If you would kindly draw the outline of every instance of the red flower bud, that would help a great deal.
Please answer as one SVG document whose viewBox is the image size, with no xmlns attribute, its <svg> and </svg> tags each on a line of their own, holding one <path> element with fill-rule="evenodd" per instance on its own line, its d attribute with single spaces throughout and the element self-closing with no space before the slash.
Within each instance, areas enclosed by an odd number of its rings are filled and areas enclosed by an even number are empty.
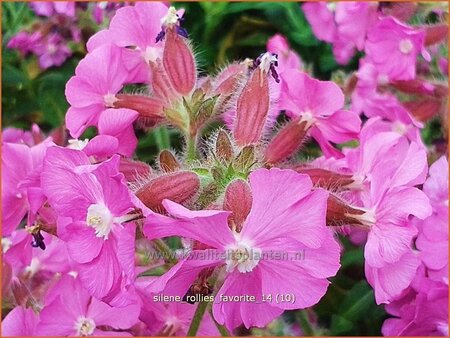
<svg viewBox="0 0 450 338">
<path fill-rule="evenodd" d="M 151 175 L 151 167 L 147 164 L 143 162 L 137 161 L 122 157 L 119 163 L 119 171 L 124 175 L 127 182 L 132 182 L 136 181 L 139 177 L 143 177 Z"/>
<path fill-rule="evenodd" d="M 361 227 L 366 225 L 361 219 L 361 215 L 365 215 L 365 211 L 358 209 L 356 209 L 348 204 L 346 202 L 332 194 L 330 194 L 328 198 L 327 203 L 326 224 L 329 226 L 339 226 L 349 224 L 356 225 Z"/>
<path fill-rule="evenodd" d="M 235 230 L 240 233 L 243 224 L 245 220 L 250 212 L 252 204 L 252 196 L 250 188 L 248 184 L 244 180 L 238 179 L 230 183 L 227 187 L 225 192 L 225 196 L 223 206 L 224 210 L 232 211 L 232 213 L 228 219 L 229 224 L 231 229 Z"/>
<path fill-rule="evenodd" d="M 193 89 L 196 82 L 196 68 L 194 56 L 191 49 L 184 38 L 178 35 L 174 27 L 167 29 L 166 40 L 163 53 L 163 62 L 164 68 L 175 90 L 182 95 L 188 95 Z"/>
<path fill-rule="evenodd" d="M 144 127 L 148 128 L 153 126 L 164 121 L 163 102 L 159 99 L 153 97 L 149 97 L 141 95 L 119 94 L 116 96 L 118 100 L 114 102 L 114 108 L 126 108 L 134 110 L 140 114 L 138 120 Z"/>
<path fill-rule="evenodd" d="M 176 158 L 170 151 L 166 150 L 162 150 L 160 154 L 159 155 L 159 165 L 162 171 L 166 172 L 172 172 L 176 171 L 180 169 L 180 165 L 177 160 Z"/>
<path fill-rule="evenodd" d="M 435 25 L 427 26 L 425 28 L 425 43 L 424 41 L 425 46 L 428 46 L 436 44 L 447 40 L 448 32 L 448 25 L 446 24 L 439 24 Z"/>
<path fill-rule="evenodd" d="M 438 99 L 434 98 L 425 98 L 417 100 L 405 102 L 403 104 L 408 111 L 419 121 L 425 122 L 437 115 L 438 115 L 441 110 L 442 105 L 442 101 Z"/>
<path fill-rule="evenodd" d="M 266 163 L 275 164 L 280 162 L 286 159 L 291 156 L 299 149 L 305 138 L 308 129 L 306 121 L 301 122 L 300 118 L 299 118 L 289 122 L 289 123 L 285 125 L 271 141 L 267 147 L 264 154 Z"/>
<path fill-rule="evenodd" d="M 354 182 L 354 180 L 350 174 L 343 174 L 331 171 L 324 169 L 307 167 L 300 165 L 293 168 L 292 169 L 300 173 L 307 174 L 311 179 L 314 185 L 328 189 L 345 189 L 346 187 Z"/>
<path fill-rule="evenodd" d="M 195 173 L 187 171 L 179 171 L 155 178 L 145 184 L 136 192 L 136 196 L 149 208 L 157 212 L 165 212 L 161 202 L 165 199 L 168 199 L 174 202 L 179 203 L 184 202 L 193 196 L 198 191 L 200 184 L 199 178 Z"/>
<path fill-rule="evenodd" d="M 269 111 L 269 91 L 268 74 L 256 68 L 253 72 L 238 98 L 237 104 L 236 117 L 234 128 L 234 137 L 238 145 L 243 146 L 257 143 L 261 138 L 263 130 Z"/>
</svg>

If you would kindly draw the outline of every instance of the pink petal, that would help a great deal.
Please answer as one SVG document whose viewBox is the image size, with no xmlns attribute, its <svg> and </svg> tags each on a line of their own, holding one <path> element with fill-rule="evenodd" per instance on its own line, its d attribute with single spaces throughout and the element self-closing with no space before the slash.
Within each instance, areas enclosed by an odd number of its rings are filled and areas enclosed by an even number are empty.
<svg viewBox="0 0 450 338">
<path fill-rule="evenodd" d="M 294 302 L 280 302 L 277 306 L 284 309 L 296 309 L 309 307 L 316 304 L 325 294 L 329 284 L 328 280 L 319 278 L 312 277 L 299 266 L 293 262 L 285 261 L 275 261 L 277 262 L 260 261 L 261 268 L 262 290 L 264 294 L 279 295 L 293 295 Z M 288 278 L 285 276 L 291 276 Z"/>
<path fill-rule="evenodd" d="M 254 269 L 251 273 L 243 274 L 236 271 L 227 275 L 224 283 L 217 293 L 215 302 L 213 306 L 213 317 L 220 323 L 226 325 L 228 329 L 232 329 L 238 326 L 242 323 L 248 328 L 252 326 L 263 327 L 281 314 L 283 310 L 268 302 L 262 302 L 261 276 L 258 269 Z M 230 296 L 255 296 L 256 302 L 241 302 L 237 301 L 225 302 L 218 301 L 221 295 Z"/>
<path fill-rule="evenodd" d="M 139 314 L 140 308 L 138 304 L 134 304 L 124 307 L 112 307 L 94 298 L 92 298 L 87 315 L 88 318 L 92 318 L 95 322 L 97 327 L 102 325 L 109 326 L 115 329 L 128 329 L 132 326 L 137 323 Z"/>
<path fill-rule="evenodd" d="M 227 219 L 230 212 L 224 211 L 191 211 L 178 204 L 164 199 L 163 205 L 169 213 L 177 218 L 172 218 L 153 213 L 148 216 L 144 228 L 144 233 L 150 239 L 173 236 L 181 236 L 197 240 L 205 244 L 218 248 L 222 248 L 229 244 L 234 242 L 234 238 L 228 226 Z"/>
<path fill-rule="evenodd" d="M 365 259 L 368 264 L 373 267 L 381 267 L 385 265 L 385 263 L 395 263 L 407 252 L 411 250 L 412 239 L 417 233 L 417 229 L 411 226 L 396 226 L 392 224 L 378 224 L 373 227 L 369 233 L 365 249 Z"/>
<path fill-rule="evenodd" d="M 300 116 L 306 112 L 310 112 L 316 117 L 329 115 L 340 109 L 344 106 L 344 96 L 340 88 L 334 82 L 328 81 L 321 81 L 311 78 L 307 74 L 297 70 L 289 72 L 285 72 L 281 75 L 284 81 L 283 91 L 280 100 L 280 108 L 292 111 L 296 116 Z"/>
<path fill-rule="evenodd" d="M 311 191 L 312 183 L 308 176 L 299 174 L 291 170 L 284 170 L 273 168 L 269 170 L 265 169 L 260 169 L 251 173 L 249 177 L 253 198 L 251 211 L 243 227 L 241 234 L 242 238 L 250 238 L 254 241 L 263 242 L 271 238 L 275 238 L 292 231 L 294 229 L 291 222 L 284 215 L 286 211 L 303 198 Z M 275 227 L 274 224 L 284 225 Z M 283 222 L 287 222 L 285 227 Z"/>
<path fill-rule="evenodd" d="M 103 247 L 104 242 L 103 238 L 96 237 L 94 229 L 92 227 L 88 227 L 85 223 L 75 223 L 66 227 L 66 232 L 64 239 L 67 243 L 67 247 L 71 258 L 80 263 L 86 263 L 90 262 L 96 258 L 99 254 Z"/>
<path fill-rule="evenodd" d="M 106 296 L 116 287 L 120 280 L 121 273 L 122 271 L 116 256 L 116 249 L 112 239 L 108 239 L 104 244 L 100 253 L 95 259 L 90 262 L 79 266 L 79 278 L 84 287 L 96 298 L 102 298 Z"/>
<path fill-rule="evenodd" d="M 39 321 L 39 318 L 34 312 L 31 308 L 26 309 L 22 307 L 17 306 L 8 313 L 2 321 L 2 336 L 6 337 L 13 336 L 33 336 L 36 334 L 35 330 L 37 325 Z"/>
</svg>

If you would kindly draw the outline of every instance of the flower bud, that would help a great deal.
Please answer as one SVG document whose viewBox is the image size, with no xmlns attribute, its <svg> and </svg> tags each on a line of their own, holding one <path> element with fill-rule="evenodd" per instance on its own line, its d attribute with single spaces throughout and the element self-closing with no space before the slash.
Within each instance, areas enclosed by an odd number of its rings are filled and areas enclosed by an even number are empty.
<svg viewBox="0 0 450 338">
<path fill-rule="evenodd" d="M 162 64 L 161 60 L 158 59 L 154 62 L 150 63 L 152 77 L 151 81 L 152 93 L 166 104 L 175 100 L 179 98 L 179 95 L 175 91 L 167 74 Z"/>
<path fill-rule="evenodd" d="M 256 68 L 253 72 L 238 98 L 236 113 L 236 118 L 233 131 L 234 137 L 238 145 L 243 146 L 257 143 L 261 139 L 263 130 L 269 111 L 269 90 L 268 75 Z"/>
<path fill-rule="evenodd" d="M 240 232 L 242 228 L 244 222 L 250 212 L 252 204 L 252 196 L 250 186 L 243 179 L 238 179 L 231 182 L 227 187 L 225 192 L 225 196 L 223 205 L 223 209 L 233 212 L 228 218 L 228 222 L 231 229 Z"/>
<path fill-rule="evenodd" d="M 309 176 L 314 185 L 320 187 L 327 189 L 337 189 L 342 190 L 354 182 L 352 175 L 347 174 L 343 174 L 331 171 L 324 169 L 307 167 L 300 165 L 293 168 L 291 168 L 299 173 L 310 175 Z"/>
<path fill-rule="evenodd" d="M 119 164 L 119 170 L 124 176 L 127 182 L 132 182 L 137 181 L 139 177 L 143 177 L 151 175 L 151 167 L 147 164 L 143 162 L 132 160 L 128 158 L 122 157 L 121 156 Z"/>
<path fill-rule="evenodd" d="M 438 99 L 434 98 L 423 98 L 418 100 L 403 102 L 403 104 L 408 111 L 414 116 L 414 118 L 420 121 L 425 122 L 429 120 L 435 116 L 438 115 L 441 110 L 442 106 L 442 101 Z"/>
<path fill-rule="evenodd" d="M 446 24 L 438 24 L 436 25 L 426 26 L 425 29 L 425 40 L 424 45 L 427 46 L 433 45 L 447 40 L 448 32 L 448 25 Z"/>
<path fill-rule="evenodd" d="M 126 108 L 134 110 L 140 114 L 138 120 L 145 128 L 149 128 L 155 126 L 155 125 L 164 121 L 163 102 L 157 98 L 140 95 L 119 94 L 116 96 L 118 100 L 114 102 L 114 108 Z"/>
<path fill-rule="evenodd" d="M 362 227 L 366 226 L 360 217 L 366 213 L 364 210 L 354 208 L 341 199 L 336 196 L 330 193 L 327 201 L 327 205 L 326 222 L 327 226 L 338 226 L 345 225 L 349 224 Z"/>
<path fill-rule="evenodd" d="M 180 169 L 180 165 L 175 157 L 170 151 L 166 150 L 162 150 L 159 155 L 159 165 L 162 171 L 166 172 L 167 173 L 176 171 Z"/>
<path fill-rule="evenodd" d="M 164 68 L 169 78 L 174 89 L 181 95 L 186 95 L 190 93 L 194 87 L 196 82 L 196 67 L 193 53 L 191 49 L 184 38 L 177 34 L 177 33 L 174 27 L 167 29 L 166 36 L 166 40 L 163 53 L 163 62 Z"/>
<path fill-rule="evenodd" d="M 308 129 L 306 121 L 302 121 L 298 118 L 291 121 L 282 128 L 278 133 L 271 141 L 268 145 L 266 149 L 264 154 L 266 163 L 271 164 L 275 164 L 280 162 L 286 159 L 294 154 L 299 149 L 305 138 Z"/>
<path fill-rule="evenodd" d="M 233 149 L 232 144 L 228 135 L 224 130 L 220 130 L 217 137 L 215 147 L 215 151 L 216 157 L 220 160 L 229 161 L 232 159 L 233 155 Z"/>
<path fill-rule="evenodd" d="M 168 199 L 174 202 L 179 203 L 184 202 L 193 196 L 198 191 L 200 184 L 199 178 L 195 173 L 187 171 L 179 171 L 155 178 L 145 184 L 136 192 L 136 196 L 149 208 L 157 212 L 165 212 L 161 202 L 165 199 Z"/>
</svg>

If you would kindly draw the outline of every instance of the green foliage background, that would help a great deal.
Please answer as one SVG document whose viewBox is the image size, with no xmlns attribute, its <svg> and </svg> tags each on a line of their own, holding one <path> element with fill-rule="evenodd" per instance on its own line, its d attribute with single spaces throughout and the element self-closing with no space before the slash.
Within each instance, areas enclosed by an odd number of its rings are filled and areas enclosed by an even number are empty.
<svg viewBox="0 0 450 338">
<path fill-rule="evenodd" d="M 265 50 L 267 40 L 276 33 L 281 33 L 287 37 L 292 48 L 297 51 L 311 72 L 319 79 L 330 79 L 333 73 L 339 69 L 345 72 L 357 69 L 359 54 L 345 67 L 337 65 L 332 55 L 330 46 L 317 40 L 312 33 L 299 4 L 289 2 L 239 3 L 216 2 L 184 3 L 175 3 L 176 8 L 186 8 L 184 25 L 194 43 L 200 68 L 203 73 L 213 73 L 234 59 L 255 58 Z M 36 18 L 27 3 L 15 2 L 2 2 L 2 58 L 2 115 L 3 127 L 10 126 L 29 129 L 32 123 L 37 123 L 46 132 L 61 125 L 68 106 L 64 94 L 65 83 L 74 73 L 75 67 L 85 53 L 85 46 L 73 44 L 74 55 L 61 67 L 55 67 L 45 71 L 40 70 L 35 57 L 22 58 L 16 51 L 6 48 L 6 44 L 13 35 L 32 24 Z M 341 239 L 345 248 L 341 263 L 342 267 L 330 286 L 329 291 L 319 304 L 306 312 L 291 311 L 264 330 L 253 330 L 255 334 L 274 335 L 288 335 L 293 333 L 286 329 L 296 322 L 301 326 L 305 314 L 312 319 L 317 315 L 317 324 L 309 334 L 324 335 L 381 335 L 381 324 L 387 316 L 381 306 L 375 306 L 373 292 L 365 280 L 364 275 L 362 249 L 351 244 L 344 238 Z M 137 154 L 140 159 L 151 163 L 159 150 L 166 148 L 180 148 L 181 144 L 176 132 L 162 127 L 147 134 L 139 133 L 140 144 Z M 83 35 L 85 39 L 99 28 L 86 16 L 80 21 L 83 25 Z"/>
</svg>

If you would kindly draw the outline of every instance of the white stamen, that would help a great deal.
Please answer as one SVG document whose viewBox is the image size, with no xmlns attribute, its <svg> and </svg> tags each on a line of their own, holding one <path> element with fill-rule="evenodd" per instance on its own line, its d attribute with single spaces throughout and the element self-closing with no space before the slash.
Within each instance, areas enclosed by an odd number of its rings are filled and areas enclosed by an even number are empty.
<svg viewBox="0 0 450 338">
<path fill-rule="evenodd" d="M 244 240 L 240 240 L 239 235 L 235 233 L 235 235 L 237 242 L 231 246 L 228 247 L 226 251 L 226 272 L 232 272 L 236 267 L 240 273 L 244 273 L 251 272 L 258 264 L 262 253 L 261 249 L 254 247 L 248 242 Z"/>
<path fill-rule="evenodd" d="M 346 216 L 356 219 L 362 223 L 364 227 L 365 228 L 369 229 L 371 228 L 375 225 L 376 221 L 376 217 L 375 210 L 371 209 L 368 209 L 353 207 L 355 209 L 359 209 L 365 212 L 361 215 L 357 215 L 353 213 L 349 214 L 345 214 L 345 217 Z"/>
<path fill-rule="evenodd" d="M 106 107 L 114 107 L 114 103 L 118 101 L 118 100 L 114 94 L 109 93 L 104 96 L 104 102 Z"/>
<path fill-rule="evenodd" d="M 316 121 L 315 117 L 313 116 L 312 112 L 308 111 L 307 111 L 302 114 L 302 119 L 301 117 L 300 123 L 305 122 L 306 122 L 306 129 L 309 129 Z"/>
<path fill-rule="evenodd" d="M 75 329 L 77 333 L 78 336 L 87 336 L 92 335 L 96 327 L 96 325 L 93 319 L 87 318 L 83 316 L 79 316 L 75 325 Z"/>
<path fill-rule="evenodd" d="M 396 132 L 401 135 L 405 135 L 407 131 L 407 126 L 401 122 L 399 121 L 395 121 L 392 125 L 392 129 L 395 133 Z"/>
<path fill-rule="evenodd" d="M 71 149 L 80 150 L 84 149 L 84 147 L 88 144 L 89 140 L 89 139 L 82 140 L 76 139 L 70 139 L 69 141 L 68 139 L 68 144 L 67 148 Z"/>
<path fill-rule="evenodd" d="M 259 67 L 263 72 L 268 73 L 272 64 L 273 63 L 278 61 L 277 56 L 269 52 L 265 52 L 261 57 Z"/>
<path fill-rule="evenodd" d="M 95 233 L 97 237 L 104 237 L 105 241 L 107 239 L 109 234 L 112 229 L 114 217 L 106 206 L 102 204 L 93 204 L 89 206 L 86 221 L 87 225 L 92 227 L 95 229 Z"/>
<path fill-rule="evenodd" d="M 177 14 L 177 10 L 172 6 L 170 7 L 169 7 L 167 15 L 162 18 L 161 21 L 161 25 L 165 27 L 172 25 L 174 25 L 178 22 L 179 18 Z"/>
<path fill-rule="evenodd" d="M 24 196 L 20 193 L 17 193 L 16 196 L 19 200 L 20 199 Z"/>
<path fill-rule="evenodd" d="M 402 39 L 399 43 L 399 50 L 404 54 L 409 54 L 413 49 L 413 44 L 411 40 L 409 39 Z"/>
<path fill-rule="evenodd" d="M 148 46 L 142 54 L 145 61 L 148 64 L 156 62 L 157 59 L 161 57 L 161 49 Z"/>
</svg>

